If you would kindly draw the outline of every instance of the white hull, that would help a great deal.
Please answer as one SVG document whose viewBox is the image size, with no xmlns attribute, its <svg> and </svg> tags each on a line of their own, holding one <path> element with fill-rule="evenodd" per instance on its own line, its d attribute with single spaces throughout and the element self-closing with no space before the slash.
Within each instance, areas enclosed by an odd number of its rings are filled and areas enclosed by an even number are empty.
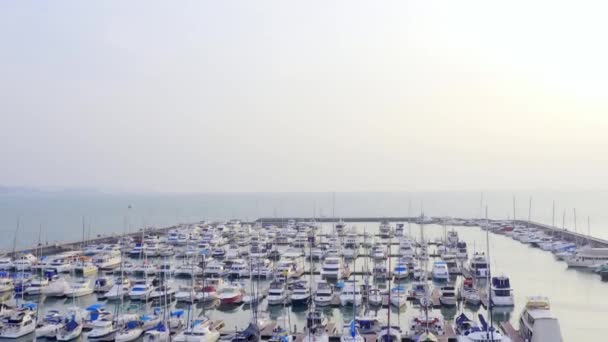
<svg viewBox="0 0 608 342">
<path fill-rule="evenodd" d="M 58 341 L 70 341 L 75 339 L 79 337 L 82 333 L 83 326 L 84 325 L 80 324 L 75 329 L 69 332 L 65 331 L 59 331 L 56 337 Z"/>
</svg>

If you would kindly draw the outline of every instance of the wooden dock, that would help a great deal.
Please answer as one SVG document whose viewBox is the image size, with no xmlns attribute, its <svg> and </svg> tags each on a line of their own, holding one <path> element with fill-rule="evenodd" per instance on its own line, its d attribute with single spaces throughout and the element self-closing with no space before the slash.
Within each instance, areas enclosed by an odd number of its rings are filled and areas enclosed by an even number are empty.
<svg viewBox="0 0 608 342">
<path fill-rule="evenodd" d="M 513 342 L 524 342 L 523 338 L 520 335 L 516 329 L 512 326 L 510 322 L 506 321 L 508 322 L 502 322 L 500 323 L 500 327 L 504 334 L 508 336 L 511 340 Z"/>
</svg>

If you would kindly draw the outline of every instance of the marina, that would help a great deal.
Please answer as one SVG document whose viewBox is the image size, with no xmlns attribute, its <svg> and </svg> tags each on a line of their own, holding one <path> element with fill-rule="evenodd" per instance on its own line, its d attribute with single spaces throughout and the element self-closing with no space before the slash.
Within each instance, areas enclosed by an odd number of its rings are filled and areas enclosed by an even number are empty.
<svg viewBox="0 0 608 342">
<path fill-rule="evenodd" d="M 183 316 L 195 316 L 206 328 L 217 332 L 217 339 L 232 340 L 256 318 L 261 338 L 271 340 L 279 327 L 296 340 L 303 340 L 309 330 L 307 318 L 311 311 L 324 315 L 330 324 L 323 328 L 328 339 L 339 341 L 354 321 L 357 332 L 360 317 L 373 317 L 380 322 L 391 320 L 400 327 L 399 338 L 404 341 L 417 341 L 423 333 L 434 334 L 439 341 L 458 340 L 457 316 L 464 315 L 474 323 L 476 317 L 493 323 L 493 327 L 512 341 L 522 341 L 518 318 L 531 296 L 548 295 L 563 300 L 549 288 L 523 293 L 520 284 L 526 281 L 516 276 L 522 269 L 514 269 L 514 256 L 500 247 L 503 242 L 546 254 L 554 254 L 552 264 L 563 264 L 587 248 L 576 244 L 567 250 L 572 256 L 563 255 L 560 246 L 569 246 L 570 237 L 581 239 L 566 233 L 561 235 L 541 225 L 515 221 L 422 219 L 384 220 L 378 222 L 346 220 L 319 222 L 304 218 L 269 222 L 265 219 L 249 223 L 237 221 L 187 224 L 59 245 L 9 252 L 0 264 L 5 285 L 2 297 L 8 316 L 25 303 L 36 307 L 30 316 L 46 321 L 49 312 L 66 312 L 69 308 L 80 307 L 86 309 L 73 316 L 86 316 L 87 308 L 102 308 L 113 317 L 110 321 L 113 327 L 127 329 L 126 319 L 133 319 L 135 327 L 144 324 L 140 317 L 153 317 L 160 323 L 160 317 L 172 317 L 175 329 L 171 334 L 172 339 L 193 324 Z M 412 323 L 428 312 L 439 324 L 425 333 Z M 570 331 L 559 307 L 550 306 L 548 297 L 546 303 L 559 319 L 557 337 Z M 359 333 L 368 341 L 378 339 L 379 328 Z M 315 293 L 321 280 L 330 286 L 327 298 Z M 93 323 L 80 318 L 84 328 L 80 338 L 86 340 Z M 486 239 L 493 239 L 491 258 L 487 259 Z M 582 270 L 575 270 L 585 276 L 593 276 L 596 269 Z M 141 329 L 131 333 L 141 339 L 147 330 Z M 336 225 L 343 225 L 342 235 L 336 232 Z M 595 248 L 603 242 L 597 240 L 589 242 Z M 600 271 L 604 263 L 593 265 Z M 173 317 L 176 312 L 183 312 L 179 318 Z M 604 288 L 599 274 L 596 280 Z M 150 332 L 157 326 L 147 325 Z M 493 313 L 489 317 L 490 301 Z"/>
</svg>

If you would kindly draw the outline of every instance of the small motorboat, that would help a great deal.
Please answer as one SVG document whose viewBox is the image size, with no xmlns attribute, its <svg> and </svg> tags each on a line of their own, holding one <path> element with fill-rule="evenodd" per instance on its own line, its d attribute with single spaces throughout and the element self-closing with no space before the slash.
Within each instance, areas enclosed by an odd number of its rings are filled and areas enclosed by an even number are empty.
<svg viewBox="0 0 608 342">
<path fill-rule="evenodd" d="M 85 334 L 88 341 L 114 341 L 115 336 L 118 329 L 116 329 L 113 323 L 111 317 L 110 319 L 106 318 L 102 318 L 93 322 L 93 329 Z"/>
<path fill-rule="evenodd" d="M 216 294 L 219 299 L 221 304 L 225 305 L 241 303 L 244 292 L 240 284 L 236 283 L 231 283 L 233 284 L 226 285 Z"/>
<path fill-rule="evenodd" d="M 123 328 L 116 332 L 115 337 L 114 336 L 116 342 L 126 342 L 133 341 L 137 339 L 142 335 L 144 331 L 142 328 L 142 323 L 138 321 L 128 321 Z"/>
<path fill-rule="evenodd" d="M 55 338 L 58 330 L 62 328 L 64 324 L 64 317 L 60 314 L 58 310 L 49 310 L 42 320 L 37 323 L 36 330 L 35 338 Z"/>
<path fill-rule="evenodd" d="M 2 320 L 2 327 L 0 331 L 0 338 L 5 338 L 16 339 L 33 333 L 36 329 L 36 321 L 32 307 L 23 307 L 13 312 Z M 35 309 L 35 304 L 33 308 Z"/>
</svg>

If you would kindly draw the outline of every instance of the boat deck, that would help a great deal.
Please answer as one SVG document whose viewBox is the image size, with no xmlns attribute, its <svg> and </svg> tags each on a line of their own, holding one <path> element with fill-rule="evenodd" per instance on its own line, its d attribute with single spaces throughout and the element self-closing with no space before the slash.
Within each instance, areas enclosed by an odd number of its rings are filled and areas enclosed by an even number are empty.
<svg viewBox="0 0 608 342">
<path fill-rule="evenodd" d="M 444 323 L 445 329 L 445 335 L 439 337 L 439 341 L 444 342 L 450 342 L 457 338 L 454 330 L 450 322 L 445 321 Z"/>
</svg>

